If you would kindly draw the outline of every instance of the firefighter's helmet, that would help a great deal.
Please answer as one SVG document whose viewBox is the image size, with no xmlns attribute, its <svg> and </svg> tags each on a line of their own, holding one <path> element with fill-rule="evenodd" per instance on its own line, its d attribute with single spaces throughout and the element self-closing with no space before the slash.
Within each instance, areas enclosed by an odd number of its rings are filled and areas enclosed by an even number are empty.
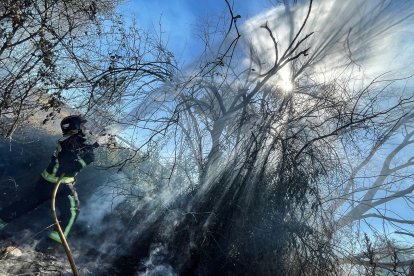
<svg viewBox="0 0 414 276">
<path fill-rule="evenodd" d="M 81 133 L 82 135 L 81 125 L 87 122 L 88 121 L 81 116 L 79 115 L 72 115 L 67 117 L 66 117 L 62 120 L 60 125 L 62 130 L 63 134 L 76 134 Z"/>
</svg>

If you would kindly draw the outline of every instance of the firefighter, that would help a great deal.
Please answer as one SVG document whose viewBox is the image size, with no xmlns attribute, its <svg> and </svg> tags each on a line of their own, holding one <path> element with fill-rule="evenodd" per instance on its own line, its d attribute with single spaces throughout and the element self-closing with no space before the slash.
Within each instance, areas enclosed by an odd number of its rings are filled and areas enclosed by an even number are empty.
<svg viewBox="0 0 414 276">
<path fill-rule="evenodd" d="M 39 180 L 35 183 L 31 196 L 26 197 L 22 200 L 14 203 L 0 211 L 0 230 L 14 219 L 23 215 L 29 212 L 45 202 L 51 200 L 53 190 L 59 178 L 61 178 L 61 184 L 56 199 L 56 205 L 59 215 L 59 221 L 66 237 L 67 236 L 75 222 L 79 212 L 79 203 L 77 194 L 75 188 L 75 182 L 77 174 L 94 160 L 94 154 L 93 149 L 99 145 L 97 143 L 90 145 L 86 144 L 85 131 L 84 127 L 86 120 L 80 116 L 76 115 L 72 115 L 63 119 L 60 124 L 63 136 L 58 142 L 56 149 L 47 168 L 42 172 Z M 56 225 L 53 231 L 49 234 L 49 238 L 61 244 Z"/>
</svg>

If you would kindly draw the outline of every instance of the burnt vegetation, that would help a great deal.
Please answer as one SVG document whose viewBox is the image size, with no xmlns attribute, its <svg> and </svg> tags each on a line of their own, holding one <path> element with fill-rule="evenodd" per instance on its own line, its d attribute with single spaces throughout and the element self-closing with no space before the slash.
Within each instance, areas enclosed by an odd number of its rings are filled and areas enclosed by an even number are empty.
<svg viewBox="0 0 414 276">
<path fill-rule="evenodd" d="M 391 1 L 369 6 L 373 15 L 356 20 L 352 26 L 345 23 L 326 35 L 313 33 L 315 3 L 311 0 L 300 14 L 297 1 L 283 1 L 284 16 L 291 25 L 285 42 L 279 39 L 276 22 L 266 21 L 253 29 L 267 39 L 267 46 L 257 44 L 239 29 L 238 21 L 240 17 L 230 1 L 225 0 L 227 13 L 214 33 L 206 27 L 202 37 L 207 48 L 192 70 L 179 68 L 174 56 L 163 43 L 162 32 L 148 32 L 126 23 L 112 12 L 117 3 L 113 1 L 85 1 L 81 4 L 69 1 L 14 1 L 1 3 L 0 32 L 0 79 L 0 128 L 4 137 L 11 137 L 16 129 L 39 109 L 49 110 L 52 117 L 65 102 L 87 115 L 97 128 L 114 125 L 131 132 L 136 141 L 108 143 L 102 167 L 115 167 L 127 174 L 135 185 L 147 185 L 146 194 L 136 193 L 133 187 L 115 187 L 116 191 L 126 196 L 133 213 L 120 211 L 128 233 L 118 239 L 120 249 L 101 274 L 126 275 L 154 270 L 158 267 L 184 275 L 339 275 L 348 269 L 372 275 L 379 271 L 397 274 L 412 271 L 412 247 L 398 244 L 371 224 L 368 218 L 379 219 L 383 224 L 398 225 L 399 235 L 413 237 L 411 220 L 405 217 L 390 216 L 386 204 L 402 197 L 412 207 L 413 157 L 398 155 L 413 144 L 413 91 L 400 91 L 394 84 L 401 80 L 380 75 L 366 83 L 353 83 L 354 72 L 365 59 L 358 50 L 370 46 L 377 36 L 404 23 L 411 13 L 402 20 L 390 18 L 386 25 L 381 19 Z M 346 57 L 335 64 L 348 69 L 320 82 L 314 69 L 332 55 L 332 49 L 341 49 Z M 383 153 L 379 169 L 366 174 L 373 159 L 390 141 L 397 142 L 395 147 Z M 361 222 L 365 222 L 381 242 L 377 247 L 364 232 Z M 359 246 L 344 245 L 344 232 L 354 241 L 360 241 Z M 288 86 L 283 87 L 279 80 L 288 71 Z M 352 11 L 356 8 L 343 4 Z"/>
</svg>

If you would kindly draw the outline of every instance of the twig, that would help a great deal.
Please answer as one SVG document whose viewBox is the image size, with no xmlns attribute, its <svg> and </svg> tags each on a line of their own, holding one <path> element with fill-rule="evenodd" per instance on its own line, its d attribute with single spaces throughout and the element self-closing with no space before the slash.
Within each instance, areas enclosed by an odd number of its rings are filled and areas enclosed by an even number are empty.
<svg viewBox="0 0 414 276">
<path fill-rule="evenodd" d="M 52 212 L 54 221 L 57 227 L 58 233 L 63 245 L 69 262 L 74 276 L 79 276 L 79 275 L 72 253 L 68 244 L 65 236 L 60 225 L 57 217 L 55 205 L 56 205 L 56 196 L 63 177 L 65 177 L 63 173 L 59 178 L 54 188 L 52 196 Z"/>
</svg>

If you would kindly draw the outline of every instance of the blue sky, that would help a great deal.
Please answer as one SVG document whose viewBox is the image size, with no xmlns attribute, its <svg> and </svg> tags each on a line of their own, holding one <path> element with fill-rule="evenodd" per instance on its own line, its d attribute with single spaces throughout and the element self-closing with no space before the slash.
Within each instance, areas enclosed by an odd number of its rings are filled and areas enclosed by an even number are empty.
<svg viewBox="0 0 414 276">
<path fill-rule="evenodd" d="M 224 14 L 229 14 L 225 0 L 208 0 L 204 1 L 188 0 L 156 0 L 152 1 L 136 0 L 127 0 L 117 9 L 126 17 L 135 18 L 138 25 L 146 29 L 159 31 L 159 23 L 161 22 L 164 38 L 168 43 L 169 48 L 176 54 L 177 59 L 184 63 L 191 62 L 204 49 L 201 41 L 197 35 L 197 24 L 207 19 L 212 22 L 216 22 L 218 18 Z M 272 1 L 268 0 L 258 0 L 252 1 L 245 0 L 241 1 L 235 1 L 233 12 L 242 16 L 237 24 L 240 25 L 247 19 L 258 14 L 263 11 L 272 7 Z"/>
</svg>

